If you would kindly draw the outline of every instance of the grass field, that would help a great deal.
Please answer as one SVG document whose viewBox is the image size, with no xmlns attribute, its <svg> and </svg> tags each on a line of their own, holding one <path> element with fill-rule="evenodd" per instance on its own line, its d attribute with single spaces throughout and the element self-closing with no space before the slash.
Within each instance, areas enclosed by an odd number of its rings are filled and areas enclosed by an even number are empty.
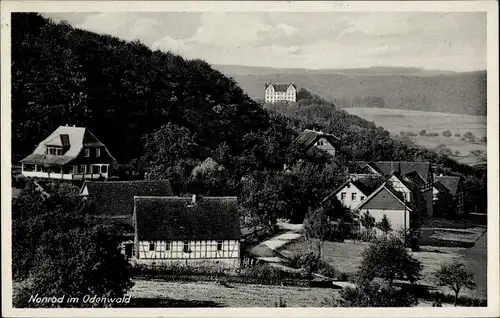
<svg viewBox="0 0 500 318">
<path fill-rule="evenodd" d="M 464 291 L 463 295 L 486 298 L 486 257 L 487 253 L 485 239 L 485 234 L 479 240 L 474 247 L 468 249 L 455 247 L 445 247 L 423 246 L 420 252 L 411 253 L 421 261 L 423 266 L 422 277 L 420 283 L 428 285 L 433 285 L 434 280 L 433 273 L 440 268 L 443 263 L 449 262 L 455 259 L 459 259 L 465 262 L 470 270 L 474 271 L 477 285 L 476 291 Z M 323 250 L 323 258 L 341 272 L 350 273 L 355 273 L 358 269 L 362 259 L 361 255 L 364 249 L 369 246 L 369 243 L 361 242 L 346 241 L 344 242 L 325 242 Z M 308 248 L 303 238 L 286 246 L 280 253 L 286 257 L 306 252 Z M 448 289 L 442 287 L 442 292 L 451 293 Z"/>
<path fill-rule="evenodd" d="M 323 288 L 289 287 L 242 284 L 231 284 L 232 288 L 225 287 L 216 282 L 205 282 L 189 283 L 142 280 L 137 280 L 132 290 L 130 291 L 134 304 L 139 306 L 144 305 L 148 307 L 167 307 L 171 306 L 184 307 L 274 307 L 275 302 L 281 297 L 286 303 L 287 307 L 328 307 L 332 305 L 334 295 L 338 295 L 338 290 Z"/>
<path fill-rule="evenodd" d="M 370 108 L 344 108 L 344 110 L 352 114 L 373 122 L 378 126 L 382 126 L 393 135 L 398 135 L 402 132 L 412 132 L 419 136 L 411 137 L 416 144 L 429 149 L 435 149 L 438 145 L 443 144 L 454 152 L 458 150 L 459 152 L 458 156 L 451 156 L 456 160 L 465 164 L 477 164 L 483 162 L 484 160 L 470 153 L 475 150 L 486 151 L 487 148 L 485 143 L 469 143 L 454 135 L 458 133 L 462 135 L 470 131 L 478 140 L 486 135 L 486 116 L 478 116 L 444 113 L 420 111 L 392 109 Z M 437 132 L 439 136 L 434 137 L 418 135 L 421 130 L 425 130 L 428 132 Z M 443 137 L 442 132 L 449 129 L 453 137 Z"/>
</svg>

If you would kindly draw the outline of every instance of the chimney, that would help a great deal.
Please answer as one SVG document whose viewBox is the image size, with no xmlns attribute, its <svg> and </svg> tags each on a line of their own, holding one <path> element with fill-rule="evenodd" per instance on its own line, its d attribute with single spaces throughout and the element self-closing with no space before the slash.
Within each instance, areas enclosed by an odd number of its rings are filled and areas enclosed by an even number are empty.
<svg viewBox="0 0 500 318">
<path fill-rule="evenodd" d="M 67 124 L 64 126 L 68 127 L 68 124 Z"/>
<path fill-rule="evenodd" d="M 196 205 L 196 194 L 193 194 L 192 196 L 192 200 L 191 204 L 194 205 Z"/>
<path fill-rule="evenodd" d="M 76 125 L 73 125 L 73 127 L 76 127 Z"/>
</svg>

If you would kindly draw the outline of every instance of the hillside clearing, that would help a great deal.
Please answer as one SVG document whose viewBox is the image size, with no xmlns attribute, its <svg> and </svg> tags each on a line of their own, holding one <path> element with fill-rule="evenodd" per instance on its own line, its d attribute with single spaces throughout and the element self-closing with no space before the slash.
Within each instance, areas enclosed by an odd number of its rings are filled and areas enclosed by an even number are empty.
<svg viewBox="0 0 500 318">
<path fill-rule="evenodd" d="M 461 136 L 470 131 L 478 140 L 486 135 L 486 116 L 477 116 L 445 113 L 395 109 L 371 108 L 343 108 L 349 113 L 374 122 L 377 126 L 381 126 L 394 135 L 398 135 L 402 132 L 411 132 L 418 134 L 411 138 L 414 142 L 420 146 L 430 149 L 434 149 L 443 144 L 454 152 L 458 150 L 459 154 L 450 157 L 461 163 L 473 165 L 485 161 L 478 157 L 470 152 L 477 151 L 482 151 L 486 152 L 487 148 L 486 143 L 470 143 L 454 135 L 457 134 Z M 434 137 L 418 135 L 421 130 L 426 130 L 427 133 L 434 132 L 440 134 Z M 446 137 L 441 134 L 446 130 L 450 130 L 452 137 Z"/>
</svg>

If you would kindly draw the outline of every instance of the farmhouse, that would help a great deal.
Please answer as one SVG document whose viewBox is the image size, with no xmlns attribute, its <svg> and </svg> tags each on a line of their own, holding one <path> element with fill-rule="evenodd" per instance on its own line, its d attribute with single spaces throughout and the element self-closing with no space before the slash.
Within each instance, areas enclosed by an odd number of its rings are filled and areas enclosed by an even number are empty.
<svg viewBox="0 0 500 318">
<path fill-rule="evenodd" d="M 67 126 L 60 126 L 36 147 L 32 154 L 21 160 L 22 166 L 22 174 L 28 177 L 32 177 L 69 180 L 102 179 L 108 179 L 109 165 L 115 160 L 109 152 L 105 145 L 98 140 L 89 130 L 83 127 L 71 127 Z"/>
<path fill-rule="evenodd" d="M 464 198 L 461 178 L 457 176 L 445 176 L 441 175 L 434 177 L 433 194 L 435 215 L 440 216 L 462 216 L 464 212 L 463 202 Z"/>
<path fill-rule="evenodd" d="M 331 194 L 323 201 L 328 201 L 333 195 L 346 207 L 350 209 L 354 209 L 360 204 L 385 181 L 372 175 L 351 175 L 350 178 L 341 185 Z"/>
<path fill-rule="evenodd" d="M 322 156 L 322 154 L 325 154 L 331 158 L 335 158 L 335 156 L 339 148 L 340 142 L 340 138 L 336 137 L 335 135 L 326 133 L 319 131 L 309 129 L 305 129 L 295 140 L 294 142 L 301 152 L 311 157 L 315 157 Z"/>
<path fill-rule="evenodd" d="M 134 197 L 135 261 L 139 264 L 172 264 L 229 269 L 233 269 L 239 267 L 240 247 L 239 241 L 241 234 L 238 211 L 237 197 L 198 197 L 194 195 L 190 197 L 154 197 L 138 196 Z"/>
<path fill-rule="evenodd" d="M 432 216 L 433 212 L 433 173 L 431 164 L 428 162 L 412 162 L 390 161 L 385 161 L 381 162 L 374 162 L 368 163 L 363 166 L 363 171 L 366 173 L 370 173 L 388 177 L 392 175 L 396 172 L 401 176 L 401 181 L 409 182 L 415 185 L 421 192 L 427 213 L 427 215 Z M 400 189 L 404 189 L 405 184 L 396 186 L 395 187 Z"/>
<path fill-rule="evenodd" d="M 88 198 L 88 204 L 91 210 L 92 215 L 104 222 L 113 226 L 122 234 L 122 251 L 127 257 L 132 257 L 134 233 L 133 221 L 134 207 L 134 196 L 173 196 L 169 181 L 165 180 L 158 181 L 86 181 L 80 191 L 80 195 L 84 196 Z"/>
<path fill-rule="evenodd" d="M 381 221 L 385 215 L 386 215 L 394 231 L 404 228 L 406 229 L 410 227 L 410 218 L 412 213 L 415 209 L 411 202 L 407 202 L 403 194 L 397 191 L 391 186 L 389 182 L 385 182 L 378 188 L 360 204 L 357 206 L 356 211 L 358 211 L 360 216 L 367 212 L 374 218 L 376 223 Z"/>
<path fill-rule="evenodd" d="M 297 87 L 292 83 L 287 84 L 265 83 L 265 103 L 273 103 L 277 102 L 282 101 L 296 102 L 297 92 Z"/>
</svg>

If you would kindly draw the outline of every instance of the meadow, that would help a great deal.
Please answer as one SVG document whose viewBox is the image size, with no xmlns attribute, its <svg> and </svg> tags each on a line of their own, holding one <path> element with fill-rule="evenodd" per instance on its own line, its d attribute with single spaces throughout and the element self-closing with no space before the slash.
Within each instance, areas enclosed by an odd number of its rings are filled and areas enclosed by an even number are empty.
<svg viewBox="0 0 500 318">
<path fill-rule="evenodd" d="M 479 116 L 434 112 L 396 109 L 372 108 L 342 108 L 347 112 L 373 122 L 378 126 L 383 127 L 395 136 L 399 136 L 401 132 L 407 133 L 411 132 L 417 135 L 409 137 L 418 145 L 432 150 L 437 148 L 441 145 L 445 145 L 454 153 L 450 157 L 461 163 L 473 165 L 485 162 L 485 155 L 476 155 L 472 152 L 481 151 L 486 153 L 487 148 L 486 143 L 480 141 L 480 139 L 486 136 L 486 116 Z M 468 132 L 472 133 L 478 140 L 474 143 L 468 141 L 462 140 L 463 135 Z M 424 130 L 428 133 L 437 133 L 438 136 L 419 135 L 420 130 Z M 452 137 L 446 137 L 441 134 L 447 130 L 451 131 Z M 460 137 L 455 135 L 460 134 Z"/>
</svg>

